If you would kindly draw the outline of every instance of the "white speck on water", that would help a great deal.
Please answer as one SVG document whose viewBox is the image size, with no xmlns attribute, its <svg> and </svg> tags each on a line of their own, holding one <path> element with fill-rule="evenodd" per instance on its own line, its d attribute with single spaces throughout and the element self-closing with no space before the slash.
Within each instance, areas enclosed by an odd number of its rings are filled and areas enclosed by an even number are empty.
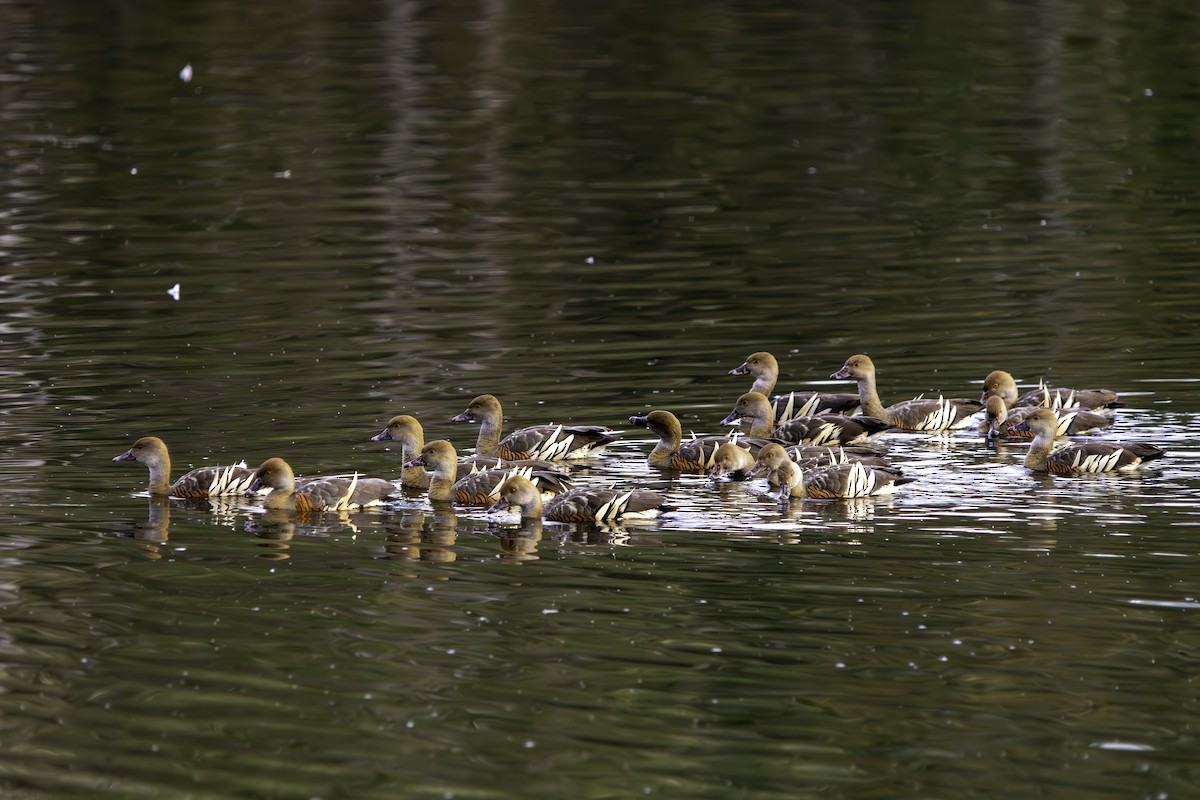
<svg viewBox="0 0 1200 800">
<path fill-rule="evenodd" d="M 594 257 L 589 256 L 584 259 L 584 263 L 589 264 L 589 265 L 594 264 Z"/>
<path fill-rule="evenodd" d="M 185 64 L 181 69 L 179 73 L 179 78 L 186 83 L 190 83 L 193 76 L 193 67 L 189 64 Z"/>
<path fill-rule="evenodd" d="M 1144 96 L 1149 97 L 1153 96 L 1153 90 L 1150 88 L 1146 88 L 1143 90 Z"/>
<path fill-rule="evenodd" d="M 133 166 L 130 170 L 130 174 L 133 175 L 137 175 L 138 173 L 138 168 Z"/>
<path fill-rule="evenodd" d="M 1095 747 L 1103 750 L 1133 752 L 1153 752 L 1156 748 L 1149 745 L 1126 742 L 1100 742 L 1093 745 Z"/>
<path fill-rule="evenodd" d="M 524 743 L 524 747 L 527 749 L 532 749 L 536 747 L 536 743 L 532 740 L 526 740 Z"/>
<path fill-rule="evenodd" d="M 179 283 L 176 283 L 166 292 L 173 300 L 178 301 L 180 300 L 181 288 Z"/>
<path fill-rule="evenodd" d="M 718 646 L 715 646 L 710 649 L 710 652 L 717 653 L 718 653 L 722 652 L 722 648 Z"/>
<path fill-rule="evenodd" d="M 556 614 L 560 611 L 556 609 L 543 609 L 542 612 L 543 615 L 547 615 Z"/>
</svg>

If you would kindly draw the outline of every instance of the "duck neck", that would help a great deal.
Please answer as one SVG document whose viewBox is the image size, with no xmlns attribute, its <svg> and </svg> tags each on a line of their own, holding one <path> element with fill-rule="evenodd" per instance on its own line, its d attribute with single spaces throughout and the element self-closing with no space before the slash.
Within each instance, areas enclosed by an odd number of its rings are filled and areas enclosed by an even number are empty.
<svg viewBox="0 0 1200 800">
<path fill-rule="evenodd" d="M 453 494 L 453 485 L 456 481 L 457 465 L 456 460 L 448 464 L 439 465 L 429 477 L 429 497 L 430 501 L 448 502 L 452 500 Z"/>
<path fill-rule="evenodd" d="M 878 395 L 874 373 L 870 372 L 857 379 L 862 414 L 884 420 L 889 420 L 889 416 Z"/>
<path fill-rule="evenodd" d="M 1040 431 L 1036 435 L 1029 447 L 1024 462 L 1024 466 L 1035 471 L 1044 470 L 1046 460 L 1053 450 L 1054 431 Z"/>
<path fill-rule="evenodd" d="M 769 398 L 775 387 L 777 380 L 777 375 L 773 373 L 767 373 L 756 376 L 754 383 L 749 391 L 761 393 Z"/>
<path fill-rule="evenodd" d="M 803 471 L 799 466 L 790 461 L 782 467 L 777 476 L 777 481 L 782 485 L 790 484 L 788 495 L 793 498 L 805 498 L 805 485 Z"/>
<path fill-rule="evenodd" d="M 502 417 L 498 416 L 487 416 L 480 421 L 480 428 L 477 440 L 476 451 L 477 455 L 493 457 L 498 457 L 503 423 Z"/>
<path fill-rule="evenodd" d="M 775 415 L 773 406 L 769 400 L 763 409 L 759 409 L 760 413 L 744 417 L 749 424 L 748 429 L 744 431 L 747 436 L 756 438 L 769 437 L 775 428 Z"/>
<path fill-rule="evenodd" d="M 536 519 L 541 520 L 543 508 L 543 504 L 540 493 L 535 490 L 525 497 L 521 507 L 521 519 L 527 521 Z"/>
<path fill-rule="evenodd" d="M 263 501 L 264 508 L 269 511 L 273 510 L 278 511 L 289 511 L 295 508 L 296 501 L 294 481 L 289 481 L 286 486 L 279 488 L 273 488 L 271 492 L 267 494 Z"/>
<path fill-rule="evenodd" d="M 169 495 L 171 490 L 170 480 L 171 464 L 169 456 L 164 453 L 146 463 L 149 473 L 148 493 L 153 496 L 162 496 Z"/>
<path fill-rule="evenodd" d="M 423 434 L 412 432 L 406 434 L 400 441 L 402 464 L 406 464 L 417 457 L 424 447 Z M 401 482 L 404 486 L 421 489 L 428 488 L 430 481 L 429 474 L 420 466 L 405 467 L 401 468 Z"/>
<path fill-rule="evenodd" d="M 659 432 L 660 438 L 647 458 L 647 464 L 656 467 L 668 467 L 672 456 L 679 450 L 682 434 L 680 430 L 663 430 Z"/>
</svg>

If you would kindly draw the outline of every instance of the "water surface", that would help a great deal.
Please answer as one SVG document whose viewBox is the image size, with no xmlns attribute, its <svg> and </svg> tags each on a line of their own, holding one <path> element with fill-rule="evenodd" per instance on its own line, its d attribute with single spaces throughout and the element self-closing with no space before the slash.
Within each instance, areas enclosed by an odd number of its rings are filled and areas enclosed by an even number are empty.
<svg viewBox="0 0 1200 800">
<path fill-rule="evenodd" d="M 1189 797 L 1200 783 L 1194 763 L 1198 451 L 1196 188 L 1200 183 L 1192 126 L 1197 15 L 1179 2 L 1143 14 L 1122 3 L 959 6 L 939 2 L 873 3 L 834 11 L 777 4 L 320 3 L 303 7 L 215 2 L 158 8 L 0 0 L 0 414 L 6 445 L 0 453 L 0 784 L 11 797 L 346 797 Z M 917 480 L 888 500 L 777 505 L 761 483 L 719 485 L 646 467 L 649 439 L 627 416 L 666 407 L 697 433 L 712 433 L 750 381 L 725 374 L 758 349 L 780 357 L 782 388 L 846 388 L 826 377 L 857 351 L 875 358 L 885 401 L 935 394 L 974 397 L 989 370 L 1006 368 L 1022 382 L 1117 388 L 1128 402 L 1107 437 L 1158 440 L 1171 454 L 1144 475 L 1065 479 L 1029 475 L 1020 442 L 990 448 L 977 433 L 884 436 L 891 458 Z M 607 454 L 571 470 L 580 485 L 640 486 L 664 491 L 678 510 L 657 523 L 620 529 L 516 524 L 409 496 L 391 510 L 292 522 L 266 519 L 252 503 L 158 504 L 145 497 L 143 468 L 109 461 L 146 433 L 170 443 L 176 469 L 283 455 L 302 473 L 398 474 L 399 454 L 369 441 L 394 413 L 409 413 L 468 452 L 476 431 L 448 420 L 484 391 L 503 399 L 509 428 L 551 420 L 612 425 L 625 435 Z"/>
</svg>

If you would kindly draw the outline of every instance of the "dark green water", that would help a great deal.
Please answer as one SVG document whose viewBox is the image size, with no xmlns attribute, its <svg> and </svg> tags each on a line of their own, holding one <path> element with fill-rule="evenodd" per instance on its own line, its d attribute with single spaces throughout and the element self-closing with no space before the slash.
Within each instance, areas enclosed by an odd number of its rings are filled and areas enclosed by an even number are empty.
<svg viewBox="0 0 1200 800">
<path fill-rule="evenodd" d="M 9 797 L 187 797 L 1176 798 L 1196 796 L 1199 482 L 1200 158 L 1195 133 L 1200 18 L 1189 4 L 879 2 L 805 9 L 791 3 L 198 3 L 170 5 L 0 1 L 0 738 L 0 786 Z M 921 394 L 976 397 L 986 372 L 1121 390 L 1128 402 L 1109 437 L 1157 440 L 1171 450 L 1162 465 L 1133 478 L 1037 479 L 1020 466 L 1024 445 L 989 448 L 977 434 L 885 436 L 890 458 L 919 480 L 890 500 L 802 504 L 782 514 L 759 483 L 714 487 L 699 476 L 665 477 L 643 463 L 651 443 L 628 415 L 668 407 L 697 433 L 712 433 L 750 380 L 725 375 L 757 349 L 781 358 L 781 389 L 844 386 L 826 378 L 856 351 L 873 355 L 886 402 Z M 416 497 L 392 511 L 268 525 L 255 508 L 151 504 L 141 466 L 109 461 L 146 433 L 170 443 L 176 468 L 284 456 L 304 475 L 359 469 L 394 478 L 399 455 L 367 440 L 401 412 L 467 451 L 476 432 L 448 420 L 484 391 L 504 400 L 509 428 L 551 420 L 613 425 L 626 435 L 607 455 L 572 470 L 577 483 L 660 488 L 680 510 L 655 524 L 621 530 L 501 525 L 478 510 L 436 511 Z"/>
</svg>

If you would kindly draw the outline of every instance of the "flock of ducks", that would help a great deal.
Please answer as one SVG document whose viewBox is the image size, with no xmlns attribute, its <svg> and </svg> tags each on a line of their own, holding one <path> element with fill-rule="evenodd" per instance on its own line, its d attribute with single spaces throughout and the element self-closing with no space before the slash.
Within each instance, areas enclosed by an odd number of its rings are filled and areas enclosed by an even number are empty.
<svg viewBox="0 0 1200 800">
<path fill-rule="evenodd" d="M 1024 465 L 1034 471 L 1065 475 L 1137 470 L 1165 453 L 1154 444 L 1093 439 L 1066 441 L 1062 438 L 1103 431 L 1111 426 L 1113 410 L 1125 405 L 1108 389 L 1039 388 L 1021 396 L 1011 374 L 998 370 L 985 377 L 981 399 L 918 398 L 884 406 L 877 391 L 875 365 L 867 355 L 852 355 L 830 378 L 856 381 L 857 393 L 791 392 L 773 395 L 780 368 L 771 353 L 757 352 L 727 374 L 754 376 L 752 388 L 740 396 L 722 424 L 740 427 L 734 434 L 684 437 L 678 417 L 661 408 L 628 420 L 659 437 L 646 459 L 649 466 L 677 472 L 706 473 L 716 480 L 745 480 L 764 476 L 785 505 L 793 498 L 841 499 L 885 495 L 914 480 L 888 461 L 877 440 L 888 431 L 937 432 L 975 427 L 987 436 L 1032 438 Z M 267 511 L 303 514 L 390 504 L 406 490 L 425 492 L 431 502 L 487 507 L 491 511 L 515 510 L 522 518 L 581 523 L 609 523 L 656 516 L 668 509 L 664 495 L 646 490 L 572 486 L 563 462 L 596 456 L 619 437 L 618 431 L 595 425 L 534 425 L 503 436 L 503 409 L 496 396 L 480 395 L 450 421 L 480 425 L 474 455 L 461 458 L 448 440 L 425 441 L 421 422 L 409 415 L 396 415 L 372 441 L 392 441 L 401 448 L 402 470 L 396 481 L 353 474 L 297 479 L 289 463 L 275 456 L 253 470 L 244 465 L 197 468 L 170 482 L 171 462 L 166 444 L 159 437 L 145 436 L 112 461 L 139 461 L 148 468 L 150 495 L 197 499 L 233 495 L 260 496 Z"/>
</svg>

